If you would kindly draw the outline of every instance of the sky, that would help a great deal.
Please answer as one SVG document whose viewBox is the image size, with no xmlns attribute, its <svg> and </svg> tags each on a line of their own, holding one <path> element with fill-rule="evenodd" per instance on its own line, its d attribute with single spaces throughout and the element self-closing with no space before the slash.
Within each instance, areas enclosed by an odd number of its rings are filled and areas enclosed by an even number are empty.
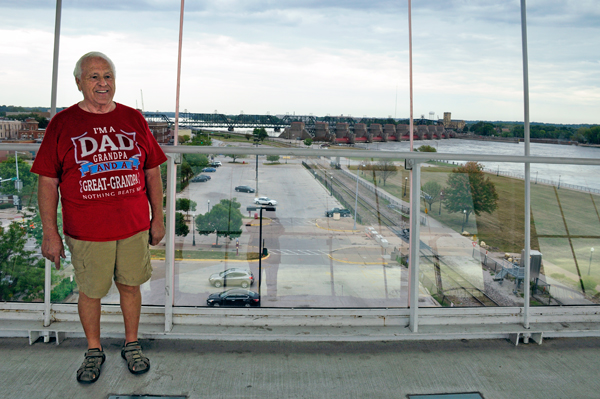
<svg viewBox="0 0 600 399">
<path fill-rule="evenodd" d="M 180 111 L 196 113 L 330 115 L 408 118 L 410 114 L 408 0 L 187 0 L 185 6 L 182 53 Z M 524 106 L 520 0 L 412 0 L 413 86 L 414 118 L 442 118 L 444 112 L 451 112 L 453 120 L 524 121 Z M 71 73 L 78 58 L 89 51 L 102 51 L 116 64 L 117 86 L 115 101 L 147 111 L 175 111 L 180 0 L 62 0 L 57 105 L 64 108 L 82 100 Z M 530 102 L 530 121 L 535 122 L 573 124 L 600 124 L 600 0 L 527 0 L 527 18 Z M 0 0 L 0 105 L 50 107 L 56 2 L 52 0 Z"/>
</svg>

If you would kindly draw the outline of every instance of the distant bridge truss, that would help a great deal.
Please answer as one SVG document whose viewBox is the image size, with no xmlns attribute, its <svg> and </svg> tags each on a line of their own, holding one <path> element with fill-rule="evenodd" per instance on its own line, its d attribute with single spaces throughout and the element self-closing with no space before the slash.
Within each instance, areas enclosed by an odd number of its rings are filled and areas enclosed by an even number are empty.
<svg viewBox="0 0 600 399">
<path fill-rule="evenodd" d="M 307 131 L 314 134 L 316 122 L 325 122 L 329 125 L 330 129 L 335 129 L 336 123 L 347 123 L 351 128 L 357 123 L 364 123 L 368 125 L 375 123 L 383 125 L 388 124 L 396 124 L 398 122 L 392 118 L 356 118 L 349 116 L 331 116 L 319 117 L 300 115 L 286 115 L 282 117 L 278 117 L 273 115 L 253 115 L 247 114 L 229 115 L 214 113 L 179 113 L 179 126 L 194 129 L 209 128 L 213 128 L 226 129 L 231 132 L 237 129 L 270 128 L 280 132 L 282 128 L 290 127 L 293 122 L 303 122 Z M 174 124 L 174 117 L 169 117 L 166 113 L 154 112 L 144 112 L 144 116 L 148 122 L 165 122 L 170 124 Z M 416 120 L 414 124 L 425 124 L 426 122 L 422 120 Z"/>
</svg>

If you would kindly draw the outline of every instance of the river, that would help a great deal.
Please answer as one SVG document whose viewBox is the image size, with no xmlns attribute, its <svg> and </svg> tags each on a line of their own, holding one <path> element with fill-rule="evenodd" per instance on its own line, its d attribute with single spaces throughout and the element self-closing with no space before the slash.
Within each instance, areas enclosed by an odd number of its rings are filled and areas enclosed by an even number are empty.
<svg viewBox="0 0 600 399">
<path fill-rule="evenodd" d="M 558 186 L 559 179 L 562 187 L 568 184 L 600 190 L 600 166 L 590 165 L 565 165 L 531 164 L 531 178 L 534 183 L 537 177 L 540 183 L 548 183 L 552 182 Z M 414 147 L 417 148 L 422 145 L 429 145 L 437 149 L 437 152 L 447 154 L 482 154 L 505 155 L 524 155 L 524 143 L 513 143 L 452 139 L 442 140 L 414 140 Z M 566 145 L 531 143 L 530 148 L 531 155 L 536 156 L 578 158 L 600 158 L 600 148 L 586 147 L 571 145 Z M 524 176 L 524 165 L 515 163 L 480 162 L 488 170 L 514 174 Z M 356 147 L 371 149 L 378 149 L 382 151 L 409 151 L 410 144 L 407 140 L 402 142 L 396 142 L 357 144 Z"/>
</svg>

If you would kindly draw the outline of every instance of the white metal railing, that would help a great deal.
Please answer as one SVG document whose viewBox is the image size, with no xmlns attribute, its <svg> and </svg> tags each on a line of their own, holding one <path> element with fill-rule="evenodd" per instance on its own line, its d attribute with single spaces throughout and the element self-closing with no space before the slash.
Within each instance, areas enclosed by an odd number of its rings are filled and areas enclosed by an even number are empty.
<svg viewBox="0 0 600 399">
<path fill-rule="evenodd" d="M 523 333 L 527 335 L 530 327 L 536 331 L 543 330 L 546 336 L 599 335 L 599 328 L 570 328 L 540 327 L 542 323 L 574 323 L 579 326 L 588 323 L 600 323 L 600 306 L 580 306 L 565 308 L 531 308 L 527 307 L 483 308 L 418 308 L 419 283 L 418 274 L 419 254 L 415 250 L 409 254 L 415 259 L 416 268 L 411 266 L 409 284 L 409 309 L 291 309 L 282 308 L 256 309 L 214 309 L 175 307 L 173 299 L 173 277 L 174 259 L 173 232 L 174 227 L 172 223 L 168 225 L 169 232 L 166 259 L 167 274 L 165 292 L 165 308 L 143 306 L 142 326 L 164 322 L 163 329 L 147 331 L 146 336 L 194 337 L 189 331 L 182 333 L 181 327 L 200 325 L 235 325 L 242 326 L 273 325 L 302 326 L 307 325 L 307 316 L 311 318 L 308 324 L 321 327 L 335 325 L 381 327 L 392 327 L 396 329 L 394 335 L 410 339 L 429 337 L 484 336 L 489 337 Z M 600 165 L 600 159 L 582 158 L 519 156 L 506 156 L 479 154 L 455 154 L 345 150 L 335 150 L 335 156 L 368 158 L 369 157 L 411 160 L 413 167 L 412 192 L 418 193 L 421 185 L 419 164 L 433 158 L 460 161 L 488 161 L 522 163 Z M 28 303 L 0 303 L 0 333 L 4 326 L 16 325 L 4 322 L 17 320 L 38 323 L 50 329 L 55 325 L 78 320 L 76 305 L 50 303 L 50 296 L 47 291 L 43 305 Z M 219 147 L 163 146 L 172 163 L 168 172 L 168 185 L 174 188 L 175 176 L 173 154 L 186 153 L 211 154 L 225 152 L 229 154 L 331 157 L 333 150 L 310 149 Z M 0 150 L 37 150 L 38 144 L 1 143 Z M 117 306 L 105 305 L 103 309 L 107 315 L 119 313 Z M 418 222 L 410 232 L 412 240 L 419 240 Z M 443 332 L 445 327 L 453 325 L 464 326 L 463 330 Z M 410 204 L 412 213 L 420 214 L 418 200 Z M 524 327 L 523 322 L 527 319 L 533 325 Z M 529 291 L 525 291 L 525 303 L 529 301 Z M 46 276 L 46 290 L 49 286 L 49 272 Z M 401 328 L 405 326 L 410 326 L 410 334 Z M 50 269 L 51 265 L 47 260 L 45 268 Z M 468 325 L 481 327 L 469 330 Z M 168 205 L 166 216 L 171 217 Z M 11 331 L 20 329 L 6 327 Z"/>
</svg>

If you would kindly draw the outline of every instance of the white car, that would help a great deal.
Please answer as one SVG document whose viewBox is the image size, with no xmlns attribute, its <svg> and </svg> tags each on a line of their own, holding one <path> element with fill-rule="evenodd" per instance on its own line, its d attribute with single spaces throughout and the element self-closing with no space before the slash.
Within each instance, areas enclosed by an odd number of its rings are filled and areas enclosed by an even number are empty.
<svg viewBox="0 0 600 399">
<path fill-rule="evenodd" d="M 254 199 L 255 204 L 264 205 L 268 205 L 273 206 L 277 205 L 277 201 L 269 198 L 267 197 L 259 197 Z"/>
</svg>

